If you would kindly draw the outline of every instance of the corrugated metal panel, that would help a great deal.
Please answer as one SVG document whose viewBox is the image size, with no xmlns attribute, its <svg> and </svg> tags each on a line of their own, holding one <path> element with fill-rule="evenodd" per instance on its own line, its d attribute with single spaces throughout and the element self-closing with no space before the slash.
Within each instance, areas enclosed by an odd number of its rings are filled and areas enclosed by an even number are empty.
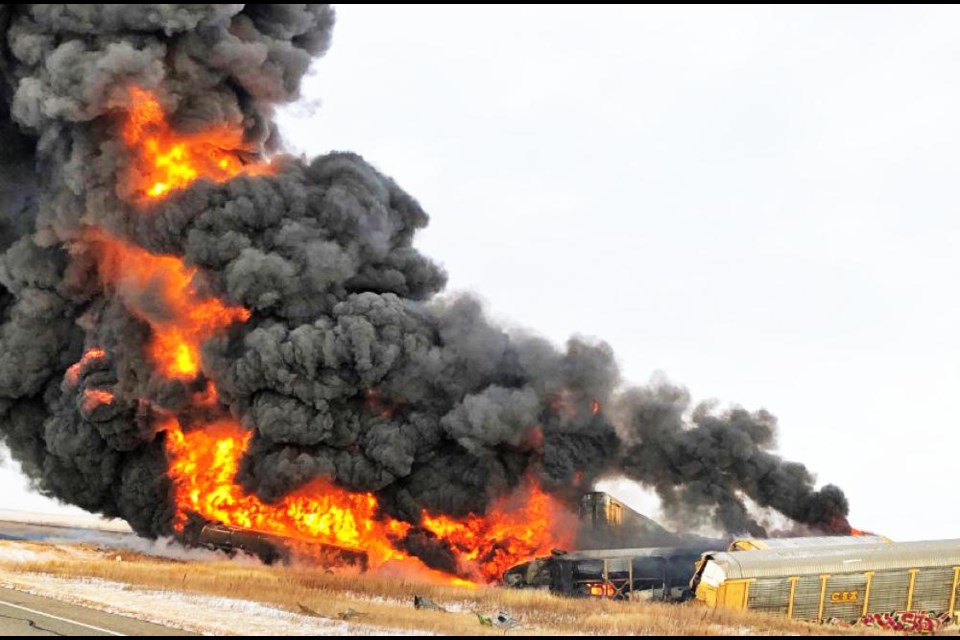
<svg viewBox="0 0 960 640">
<path fill-rule="evenodd" d="M 852 546 L 887 543 L 892 542 L 887 538 L 880 536 L 872 535 L 868 536 L 815 536 L 807 537 L 762 539 L 764 538 L 738 538 L 733 541 L 728 550 L 737 550 L 736 547 L 749 548 L 754 550 L 808 548 L 815 547 L 835 547 Z"/>
<path fill-rule="evenodd" d="M 953 596 L 953 608 L 955 612 L 960 613 L 960 582 L 958 582 L 955 592 Z"/>
<path fill-rule="evenodd" d="M 818 576 L 806 576 L 798 579 L 794 600 L 793 615 L 793 619 L 804 621 L 817 619 L 819 611 L 821 588 L 821 578 Z"/>
<path fill-rule="evenodd" d="M 925 611 L 937 613 L 942 613 L 946 611 L 949 605 L 950 591 L 953 584 L 954 572 L 953 568 L 937 568 L 933 569 L 923 569 L 917 575 L 914 590 L 913 602 L 911 609 L 918 611 Z"/>
<path fill-rule="evenodd" d="M 957 585 L 953 599 L 953 607 L 954 611 L 960 612 L 960 582 L 958 580 Z"/>
<path fill-rule="evenodd" d="M 786 614 L 788 609 L 790 589 L 790 580 L 786 578 L 763 578 L 751 583 L 748 595 L 748 608 L 755 611 Z"/>
<path fill-rule="evenodd" d="M 866 585 L 866 576 L 862 574 L 831 575 L 828 579 L 824 603 L 824 619 L 835 619 L 853 621 L 861 617 Z"/>
<path fill-rule="evenodd" d="M 886 612 L 905 611 L 906 607 L 910 578 L 909 571 L 904 569 L 897 571 L 878 572 L 873 576 L 868 612 Z"/>
<path fill-rule="evenodd" d="M 950 567 L 960 565 L 960 540 L 890 543 L 826 548 L 765 550 L 712 553 L 706 556 L 724 568 L 727 579 L 754 578 L 799 575 L 814 575 L 844 573 L 862 573 L 869 570 L 879 571 L 928 567 Z"/>
</svg>

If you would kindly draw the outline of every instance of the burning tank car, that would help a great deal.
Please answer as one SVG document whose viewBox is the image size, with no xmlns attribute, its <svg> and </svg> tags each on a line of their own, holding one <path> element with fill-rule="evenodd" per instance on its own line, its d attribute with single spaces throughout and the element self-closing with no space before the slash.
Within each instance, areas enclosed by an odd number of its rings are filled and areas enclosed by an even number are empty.
<svg viewBox="0 0 960 640">
<path fill-rule="evenodd" d="M 299 540 L 285 536 L 193 519 L 184 528 L 181 534 L 181 541 L 188 546 L 201 547 L 224 552 L 231 556 L 240 553 L 247 553 L 260 559 L 264 564 L 271 565 L 277 563 L 288 564 L 296 557 L 323 567 L 353 567 L 365 572 L 367 568 L 367 555 L 362 551 L 326 544 Z"/>
</svg>

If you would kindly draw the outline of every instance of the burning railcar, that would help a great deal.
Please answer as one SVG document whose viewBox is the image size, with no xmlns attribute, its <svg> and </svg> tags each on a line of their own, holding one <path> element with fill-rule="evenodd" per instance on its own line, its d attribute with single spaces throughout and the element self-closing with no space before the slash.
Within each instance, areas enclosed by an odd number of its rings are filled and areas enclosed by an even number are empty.
<svg viewBox="0 0 960 640">
<path fill-rule="evenodd" d="M 630 508 L 626 504 L 605 492 L 594 491 L 583 494 L 580 499 L 578 507 L 578 515 L 580 523 L 577 539 L 577 549 L 608 549 L 640 546 L 641 540 L 644 546 L 665 546 L 678 544 L 683 537 L 666 529 L 653 520 Z"/>
<path fill-rule="evenodd" d="M 847 501 L 837 486 L 817 487 L 811 472 L 774 454 L 776 419 L 766 411 L 696 405 L 685 388 L 665 383 L 625 389 L 610 347 L 576 338 L 557 348 L 539 337 L 498 327 L 472 296 L 441 298 L 447 273 L 416 248 L 416 236 L 430 218 L 413 197 L 355 153 L 332 153 L 310 160 L 285 155 L 274 115 L 278 106 L 296 99 L 311 60 L 327 50 L 335 16 L 329 5 L 311 4 L 0 4 L 0 396 L 0 439 L 40 491 L 86 510 L 127 520 L 142 537 L 171 536 L 187 512 L 213 522 L 366 551 L 372 565 L 407 557 L 479 581 L 492 581 L 518 561 L 572 546 L 562 516 L 573 487 L 590 487 L 601 477 L 625 475 L 669 496 L 678 513 L 713 517 L 722 530 L 761 532 L 744 499 L 771 507 L 802 524 L 846 526 Z"/>
<path fill-rule="evenodd" d="M 314 542 L 306 542 L 285 536 L 209 522 L 196 521 L 184 527 L 180 536 L 182 541 L 189 546 L 206 548 L 224 552 L 232 556 L 239 552 L 249 554 L 258 558 L 266 564 L 287 564 L 295 558 L 302 558 L 323 567 L 355 568 L 360 571 L 366 571 L 368 564 L 367 554 L 361 550 Z"/>
<path fill-rule="evenodd" d="M 576 551 L 555 551 L 549 556 L 542 556 L 512 567 L 504 573 L 503 584 L 517 588 L 546 588 L 558 594 L 622 599 L 641 597 L 676 601 L 689 598 L 688 584 L 697 560 L 708 550 L 725 548 L 727 541 L 705 538 L 672 532 L 607 493 L 595 491 L 582 494 L 578 508 L 579 525 Z"/>
<path fill-rule="evenodd" d="M 232 557 L 238 553 L 246 553 L 256 557 L 266 564 L 271 565 L 277 563 L 287 564 L 291 558 L 290 549 L 282 538 L 266 533 L 235 528 L 215 523 L 204 523 L 185 529 L 180 539 L 189 547 L 201 547 L 223 552 Z"/>
<path fill-rule="evenodd" d="M 667 529 L 652 519 L 638 512 L 608 493 L 597 491 L 583 493 L 580 498 L 578 508 L 579 526 L 576 541 L 576 550 L 664 547 L 681 548 L 725 548 L 726 540 L 724 540 L 671 531 Z"/>
</svg>

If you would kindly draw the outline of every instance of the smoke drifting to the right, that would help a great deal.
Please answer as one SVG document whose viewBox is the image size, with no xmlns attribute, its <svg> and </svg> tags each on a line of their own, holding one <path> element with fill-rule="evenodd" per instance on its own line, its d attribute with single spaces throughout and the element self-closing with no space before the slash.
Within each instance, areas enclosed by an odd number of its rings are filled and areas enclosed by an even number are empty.
<svg viewBox="0 0 960 640">
<path fill-rule="evenodd" d="M 620 420 L 623 443 L 621 468 L 626 476 L 656 490 L 666 515 L 672 522 L 685 527 L 711 525 L 720 531 L 765 536 L 767 532 L 755 514 L 751 514 L 743 497 L 762 507 L 772 508 L 800 524 L 807 525 L 822 533 L 849 534 L 848 503 L 841 489 L 831 484 L 815 490 L 815 478 L 804 465 L 784 460 L 770 451 L 775 446 L 776 418 L 765 410 L 751 412 L 739 407 L 719 412 L 711 402 L 693 406 L 687 389 L 660 382 L 649 387 L 629 389 L 617 401 L 616 412 Z"/>
<path fill-rule="evenodd" d="M 665 385 L 626 390 L 609 346 L 576 338 L 559 348 L 534 335 L 511 333 L 493 323 L 474 298 L 442 296 L 446 272 L 413 245 L 430 218 L 415 199 L 358 155 L 340 152 L 309 160 L 287 156 L 273 116 L 278 105 L 295 101 L 312 58 L 322 55 L 331 41 L 334 13 L 327 5 L 2 5 L 0 9 L 0 398 L 0 436 L 38 491 L 87 510 L 124 519 L 143 537 L 172 535 L 192 518 L 369 550 L 382 560 L 413 556 L 435 568 L 489 581 L 512 563 L 568 543 L 569 532 L 559 517 L 601 478 L 625 475 L 657 489 L 672 520 L 761 533 L 743 498 L 819 529 L 848 533 L 846 500 L 835 486 L 816 490 L 812 473 L 773 454 L 774 418 L 764 411 L 693 409 L 687 391 Z"/>
</svg>

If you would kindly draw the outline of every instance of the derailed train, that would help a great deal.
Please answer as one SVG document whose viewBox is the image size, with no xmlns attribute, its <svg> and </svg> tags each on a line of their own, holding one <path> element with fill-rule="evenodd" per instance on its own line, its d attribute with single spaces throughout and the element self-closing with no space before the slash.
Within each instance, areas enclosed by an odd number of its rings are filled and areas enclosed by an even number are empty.
<svg viewBox="0 0 960 640">
<path fill-rule="evenodd" d="M 617 599 L 635 598 L 680 601 L 692 599 L 695 594 L 691 586 L 691 577 L 703 561 L 718 549 L 727 548 L 731 551 L 769 549 L 785 549 L 809 555 L 816 550 L 838 546 L 859 546 L 891 542 L 879 536 L 857 537 L 816 537 L 772 539 L 736 538 L 729 542 L 722 540 L 695 540 L 678 546 L 629 549 L 609 549 L 555 553 L 551 556 L 538 558 L 513 567 L 504 574 L 504 584 L 518 588 L 546 588 L 561 595 L 606 597 Z"/>
<path fill-rule="evenodd" d="M 835 621 L 920 620 L 939 625 L 957 621 L 960 610 L 960 540 L 895 543 L 878 536 L 858 537 L 824 537 L 762 540 L 749 538 L 732 540 L 727 551 L 701 550 L 696 547 L 599 550 L 558 554 L 519 565 L 505 573 L 504 583 L 517 587 L 544 587 L 561 594 L 619 599 L 636 598 L 682 601 L 695 598 L 709 607 L 779 614 L 794 620 L 818 622 Z"/>
<path fill-rule="evenodd" d="M 855 621 L 873 614 L 889 614 L 893 612 L 920 612 L 955 620 L 960 606 L 960 540 L 891 543 L 884 541 L 858 545 L 849 544 L 814 547 L 794 546 L 751 551 L 707 552 L 699 563 L 691 584 L 698 600 L 711 607 L 777 613 L 792 619 L 821 622 L 829 620 Z"/>
<path fill-rule="evenodd" d="M 580 551 L 560 552 L 519 564 L 504 573 L 503 583 L 517 588 L 546 588 L 559 594 L 586 597 L 680 601 L 696 598 L 708 607 L 778 613 L 794 620 L 817 621 L 840 620 L 853 622 L 875 616 L 916 615 L 937 622 L 956 621 L 960 607 L 960 540 L 900 543 L 876 536 L 712 540 L 671 533 L 605 494 L 587 494 L 581 503 Z M 314 543 L 202 521 L 189 523 L 182 535 L 189 545 L 255 555 L 268 563 L 289 561 L 294 555 L 308 557 L 324 566 L 367 568 L 367 559 L 364 551 Z M 662 546 L 639 548 L 589 549 L 593 544 L 622 542 L 635 537 L 660 542 Z"/>
<path fill-rule="evenodd" d="M 676 601 L 688 600 L 692 595 L 688 588 L 692 567 L 707 549 L 702 546 L 685 547 L 664 547 L 629 549 L 612 549 L 569 552 L 557 552 L 553 556 L 534 559 L 511 568 L 503 576 L 504 585 L 518 588 L 547 588 L 551 591 L 562 595 L 603 597 L 617 599 L 641 598 Z"/>
<path fill-rule="evenodd" d="M 330 567 L 352 567 L 364 572 L 367 568 L 367 554 L 361 550 L 314 542 L 307 542 L 281 535 L 197 520 L 187 524 L 180 536 L 182 541 L 189 546 L 206 548 L 224 552 L 231 556 L 237 553 L 244 553 L 257 557 L 264 563 L 269 565 L 277 563 L 287 564 L 296 556 L 311 560 L 319 566 Z"/>
<path fill-rule="evenodd" d="M 504 584 L 517 588 L 546 588 L 558 594 L 626 599 L 635 597 L 669 600 L 690 599 L 689 582 L 693 565 L 705 551 L 725 547 L 725 541 L 678 534 L 670 531 L 606 493 L 590 492 L 581 497 L 579 505 L 580 526 L 576 542 L 578 550 L 573 552 L 555 551 L 551 556 L 536 558 L 510 568 L 503 576 Z M 633 549 L 639 539 L 649 546 Z"/>
</svg>

